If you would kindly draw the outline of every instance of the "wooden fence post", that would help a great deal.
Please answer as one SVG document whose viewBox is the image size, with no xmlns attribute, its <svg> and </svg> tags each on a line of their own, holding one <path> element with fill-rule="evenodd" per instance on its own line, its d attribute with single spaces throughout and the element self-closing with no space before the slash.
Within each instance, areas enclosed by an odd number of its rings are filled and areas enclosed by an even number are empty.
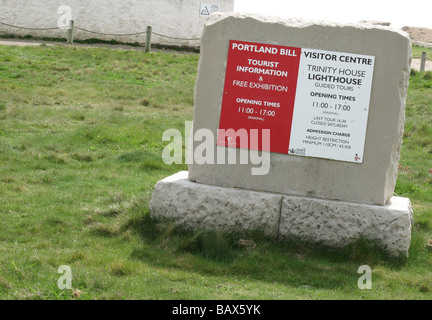
<svg viewBox="0 0 432 320">
<path fill-rule="evenodd" d="M 67 44 L 69 44 L 73 45 L 73 40 L 74 24 L 74 20 L 70 20 L 69 25 L 69 27 L 67 31 Z"/>
<path fill-rule="evenodd" d="M 146 41 L 145 48 L 145 52 L 150 52 L 151 44 L 151 40 L 152 28 L 151 26 L 147 26 L 146 35 Z"/>
<path fill-rule="evenodd" d="M 423 72 L 425 71 L 426 59 L 426 52 L 422 52 L 421 61 L 420 67 L 420 71 Z"/>
</svg>

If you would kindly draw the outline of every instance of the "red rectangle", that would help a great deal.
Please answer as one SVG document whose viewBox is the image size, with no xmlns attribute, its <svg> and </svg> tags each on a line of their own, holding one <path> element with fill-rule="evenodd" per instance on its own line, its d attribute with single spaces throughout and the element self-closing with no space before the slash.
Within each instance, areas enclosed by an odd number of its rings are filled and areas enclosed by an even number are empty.
<svg viewBox="0 0 432 320">
<path fill-rule="evenodd" d="M 217 143 L 221 146 L 227 146 L 283 153 L 288 153 L 289 144 L 301 49 L 294 47 L 230 40 L 229 48 Z M 262 133 L 266 128 L 270 133 L 270 147 L 262 143 Z M 258 136 L 254 135 L 258 131 Z"/>
</svg>

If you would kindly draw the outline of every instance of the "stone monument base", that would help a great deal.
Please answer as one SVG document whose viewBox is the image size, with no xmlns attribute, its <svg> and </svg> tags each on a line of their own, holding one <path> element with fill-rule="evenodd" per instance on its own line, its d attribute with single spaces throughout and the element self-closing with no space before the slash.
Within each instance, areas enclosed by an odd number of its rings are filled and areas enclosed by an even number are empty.
<svg viewBox="0 0 432 320">
<path fill-rule="evenodd" d="M 393 256 L 403 255 L 407 257 L 411 239 L 411 230 L 413 222 L 413 214 L 410 199 L 393 196 L 386 205 L 381 206 L 285 195 L 281 194 L 215 186 L 196 183 L 189 180 L 187 171 L 182 171 L 157 182 L 149 205 L 150 217 L 158 219 L 173 219 L 177 225 L 190 230 L 207 229 L 225 231 L 261 230 L 267 235 L 279 241 L 293 238 L 332 247 L 343 247 L 359 239 L 364 239 L 373 241 Z"/>
</svg>

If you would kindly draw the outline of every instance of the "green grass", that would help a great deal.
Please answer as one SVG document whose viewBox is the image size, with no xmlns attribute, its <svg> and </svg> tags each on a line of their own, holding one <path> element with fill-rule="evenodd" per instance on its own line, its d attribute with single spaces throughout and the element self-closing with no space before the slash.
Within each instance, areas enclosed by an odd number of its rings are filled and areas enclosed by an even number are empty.
<svg viewBox="0 0 432 320">
<path fill-rule="evenodd" d="M 419 58 L 422 56 L 422 52 L 426 52 L 426 55 L 427 57 L 432 59 L 432 48 L 428 48 L 422 47 L 415 45 L 413 45 L 412 48 L 412 56 L 415 58 Z"/>
<path fill-rule="evenodd" d="M 148 213 L 148 203 L 155 183 L 162 178 L 188 168 L 184 165 L 167 165 L 162 162 L 161 153 L 165 145 L 161 138 L 165 129 L 174 128 L 184 131 L 184 121 L 192 120 L 193 95 L 198 59 L 196 54 L 163 53 L 60 46 L 27 47 L 23 48 L 2 46 L 0 53 L 0 299 L 428 299 L 432 298 L 432 252 L 425 246 L 432 237 L 432 173 L 432 142 L 430 73 L 412 73 L 407 106 L 407 118 L 401 157 L 401 169 L 395 193 L 410 198 L 414 206 L 415 222 L 409 259 L 390 258 L 370 243 L 359 242 L 339 250 L 317 247 L 299 242 L 274 243 L 258 232 L 239 234 L 212 232 L 186 232 L 178 229 L 168 222 L 150 220 Z M 373 290 L 359 290 L 357 268 L 362 265 L 370 265 L 373 273 Z M 57 282 L 61 274 L 56 272 L 61 265 L 70 265 L 73 274 L 72 289 L 58 289 Z"/>
</svg>

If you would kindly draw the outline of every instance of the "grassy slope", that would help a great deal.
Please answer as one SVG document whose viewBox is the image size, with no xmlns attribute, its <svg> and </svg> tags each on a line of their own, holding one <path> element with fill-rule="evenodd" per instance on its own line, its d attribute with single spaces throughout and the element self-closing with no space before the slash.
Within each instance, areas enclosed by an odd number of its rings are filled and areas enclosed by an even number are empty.
<svg viewBox="0 0 432 320">
<path fill-rule="evenodd" d="M 198 57 L 192 54 L 152 53 L 94 48 L 54 47 L 30 48 L 0 47 L 0 299 L 73 299 L 73 290 L 60 290 L 57 285 L 59 265 L 70 265 L 73 273 L 72 288 L 82 291 L 79 299 L 388 299 L 428 299 L 432 298 L 431 254 L 424 246 L 432 236 L 431 184 L 432 174 L 427 173 L 432 167 L 431 113 L 432 100 L 430 74 L 412 74 L 407 106 L 407 119 L 401 158 L 401 171 L 395 193 L 412 199 L 416 220 L 410 257 L 406 260 L 391 260 L 369 244 L 358 243 L 343 250 L 317 248 L 301 243 L 276 244 L 253 232 L 244 235 L 188 233 L 181 232 L 169 224 L 151 221 L 148 217 L 148 201 L 156 181 L 177 171 L 187 169 L 184 165 L 167 166 L 163 163 L 160 155 L 165 143 L 161 141 L 163 130 L 174 127 L 183 132 L 184 121 L 192 119 L 193 93 Z M 358 290 L 358 266 L 367 264 L 373 268 L 373 290 Z M 253 240 L 257 247 L 250 249 L 237 243 L 240 237 Z"/>
</svg>

